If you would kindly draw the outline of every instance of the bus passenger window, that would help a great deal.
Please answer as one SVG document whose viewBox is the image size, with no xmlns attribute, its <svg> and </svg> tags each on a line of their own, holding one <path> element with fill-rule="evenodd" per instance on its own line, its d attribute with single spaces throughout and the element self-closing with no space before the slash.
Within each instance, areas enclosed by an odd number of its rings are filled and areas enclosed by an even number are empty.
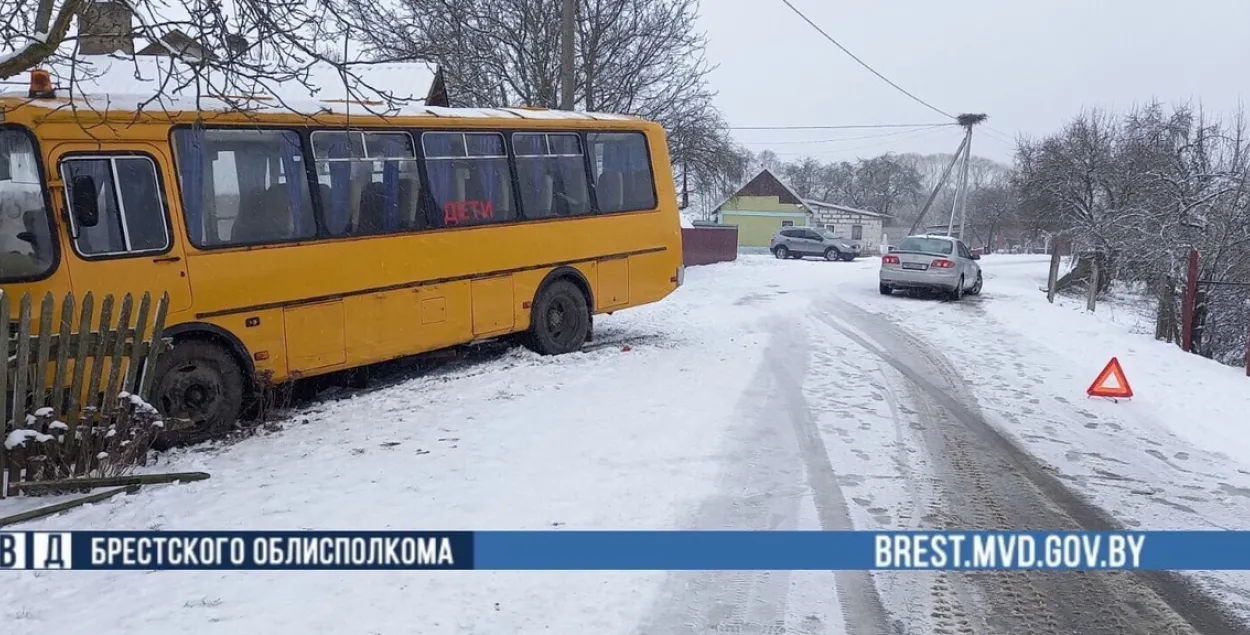
<svg viewBox="0 0 1250 635">
<path fill-rule="evenodd" d="M 515 133 L 513 140 L 520 186 L 523 212 L 528 219 L 587 214 L 590 210 L 588 180 L 580 136 L 573 134 Z"/>
<path fill-rule="evenodd" d="M 435 205 L 428 220 L 431 227 L 442 227 L 472 225 L 494 222 L 508 222 L 516 219 L 510 167 L 502 135 L 495 133 L 444 133 L 427 132 L 422 135 L 422 142 L 425 153 L 430 192 Z"/>
<path fill-rule="evenodd" d="M 163 251 L 171 245 L 156 167 L 150 158 L 135 156 L 115 156 L 117 157 L 66 158 L 61 165 L 68 202 L 83 194 L 74 188 L 85 183 L 93 183 L 98 212 L 98 222 L 91 226 L 75 225 L 77 236 L 74 242 L 75 249 L 84 256 L 100 256 Z"/>
<path fill-rule="evenodd" d="M 317 233 L 299 134 L 291 131 L 246 129 L 176 129 L 174 136 L 184 211 L 191 241 L 197 247 L 251 245 L 311 238 Z"/>
<path fill-rule="evenodd" d="M 595 180 L 596 195 L 600 212 L 609 213 L 614 212 L 649 210 L 657 207 L 649 154 L 644 135 L 637 133 L 590 133 L 588 137 Z"/>
<path fill-rule="evenodd" d="M 420 184 L 414 147 L 410 136 L 406 133 L 346 131 L 317 131 L 311 134 L 322 198 L 321 203 L 325 225 L 332 236 L 356 236 L 395 232 L 401 229 L 421 229 L 424 225 L 418 215 L 420 191 Z"/>
</svg>

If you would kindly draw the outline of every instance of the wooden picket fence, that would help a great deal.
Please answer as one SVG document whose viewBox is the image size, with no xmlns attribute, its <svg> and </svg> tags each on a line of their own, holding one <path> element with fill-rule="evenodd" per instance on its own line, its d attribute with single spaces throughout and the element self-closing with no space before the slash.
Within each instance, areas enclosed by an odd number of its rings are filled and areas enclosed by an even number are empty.
<svg viewBox="0 0 1250 635">
<path fill-rule="evenodd" d="M 169 301 L 168 293 L 163 295 L 152 312 L 152 294 L 144 293 L 132 324 L 134 299 L 130 293 L 123 297 L 114 323 L 114 295 L 104 295 L 98 316 L 94 313 L 95 299 L 91 292 L 82 297 L 80 308 L 71 292 L 60 302 L 59 321 L 53 322 L 57 302 L 51 293 L 44 296 L 36 323 L 31 294 L 22 295 L 16 324 L 11 321 L 10 298 L 0 290 L 0 357 L 8 362 L 0 365 L 0 441 L 0 498 L 16 495 L 24 482 L 59 480 L 91 475 L 104 475 L 107 466 L 114 470 L 122 463 L 140 458 L 127 439 L 136 439 L 135 421 L 161 426 L 155 410 L 146 403 L 158 357 L 170 344 L 162 337 Z"/>
</svg>

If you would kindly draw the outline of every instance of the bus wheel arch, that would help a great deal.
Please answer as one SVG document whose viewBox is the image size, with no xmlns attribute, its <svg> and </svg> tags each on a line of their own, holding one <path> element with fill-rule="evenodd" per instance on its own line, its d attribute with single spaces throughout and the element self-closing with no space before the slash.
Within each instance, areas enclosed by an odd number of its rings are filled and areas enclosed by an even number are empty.
<svg viewBox="0 0 1250 635">
<path fill-rule="evenodd" d="M 594 313 L 594 298 L 592 289 L 589 282 L 581 271 L 571 266 L 562 266 L 554 269 L 546 275 L 540 284 L 535 294 L 534 301 L 536 302 L 547 287 L 558 280 L 567 279 L 579 289 L 583 295 L 591 313 Z"/>
<path fill-rule="evenodd" d="M 226 330 L 208 324 L 182 324 L 166 330 L 164 336 L 174 339 L 172 348 L 158 357 L 153 379 L 150 398 L 155 406 L 168 416 L 187 416 L 190 411 L 199 407 L 192 418 L 197 420 L 197 427 L 185 432 L 166 435 L 177 441 L 188 441 L 212 435 L 233 425 L 256 394 L 255 382 L 251 380 L 254 368 L 241 342 Z"/>
<path fill-rule="evenodd" d="M 566 353 L 580 349 L 590 337 L 594 303 L 590 285 L 581 272 L 570 267 L 561 267 L 549 273 L 538 287 L 531 305 L 530 328 L 526 338 L 527 346 L 540 354 L 551 355 Z"/>
</svg>

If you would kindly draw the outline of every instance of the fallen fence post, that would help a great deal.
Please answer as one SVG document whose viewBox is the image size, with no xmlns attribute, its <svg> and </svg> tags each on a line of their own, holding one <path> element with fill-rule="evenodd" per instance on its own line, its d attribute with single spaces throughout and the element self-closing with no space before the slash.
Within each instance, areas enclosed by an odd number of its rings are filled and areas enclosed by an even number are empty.
<svg viewBox="0 0 1250 635">
<path fill-rule="evenodd" d="M 110 490 L 89 495 L 76 499 L 0 518 L 0 527 L 3 527 L 52 515 L 87 504 L 103 501 L 122 493 L 133 493 L 140 488 L 136 484 Z"/>
<path fill-rule="evenodd" d="M 89 489 L 101 487 L 164 484 L 178 482 L 193 482 L 205 480 L 210 478 L 210 474 L 202 472 L 188 472 L 184 473 L 146 474 L 89 478 L 79 478 L 23 482 L 16 485 L 17 489 L 26 492 L 52 490 Z"/>
</svg>

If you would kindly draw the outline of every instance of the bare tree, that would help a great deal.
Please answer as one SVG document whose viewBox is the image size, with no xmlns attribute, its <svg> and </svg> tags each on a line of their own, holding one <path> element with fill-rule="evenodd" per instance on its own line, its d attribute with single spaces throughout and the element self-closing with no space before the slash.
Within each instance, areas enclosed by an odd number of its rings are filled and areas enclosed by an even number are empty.
<svg viewBox="0 0 1250 635">
<path fill-rule="evenodd" d="M 754 173 L 764 169 L 767 169 L 779 175 L 785 164 L 774 151 L 766 149 L 756 154 L 750 155 L 750 171 Z"/>
<path fill-rule="evenodd" d="M 824 166 L 816 159 L 808 157 L 799 161 L 787 163 L 782 167 L 780 176 L 786 180 L 795 193 L 804 198 L 814 198 L 818 193 L 824 170 Z"/>
<path fill-rule="evenodd" d="M 999 232 L 1008 226 L 1014 226 L 1016 214 L 1019 207 L 1017 192 L 1007 175 L 1004 174 L 995 180 L 981 183 L 976 187 L 969 186 L 968 223 L 968 243 L 973 244 L 973 237 L 989 252 L 995 249 Z"/>
<path fill-rule="evenodd" d="M 305 86 L 310 97 L 324 87 L 311 76 L 320 66 L 338 69 L 348 94 L 337 92 L 333 96 L 362 102 L 382 100 L 388 108 L 407 98 L 390 86 L 372 86 L 353 70 L 380 60 L 354 58 L 346 36 L 364 29 L 330 3 L 307 3 L 290 0 L 177 0 L 169 3 L 150 0 L 0 0 L 0 79 L 6 79 L 40 66 L 51 69 L 60 89 L 72 94 L 110 89 L 105 75 L 121 68 L 152 86 L 152 96 L 138 108 L 167 101 L 174 96 L 211 97 L 241 111 L 257 108 L 256 95 L 273 96 L 293 83 Z M 137 47 L 157 46 L 160 56 L 135 56 Z"/>
<path fill-rule="evenodd" d="M 1113 280 L 1146 286 L 1154 292 L 1158 304 L 1156 337 L 1176 342 L 1180 319 L 1180 289 L 1186 252 L 1196 248 L 1202 255 L 1202 280 L 1243 281 L 1250 278 L 1250 176 L 1245 121 L 1240 112 L 1228 122 L 1210 120 L 1199 106 L 1181 105 L 1168 108 L 1155 103 L 1117 117 L 1101 112 L 1083 113 L 1060 132 L 1039 141 L 1023 141 L 1018 149 L 1015 182 L 1020 193 L 1020 220 L 1069 235 L 1080 243 L 1095 248 L 1108 260 L 1110 276 L 1099 280 L 1101 287 Z M 1246 338 L 1247 294 L 1233 286 L 1218 286 L 1202 293 L 1198 308 L 1195 351 L 1225 360 L 1242 357 Z"/>
<path fill-rule="evenodd" d="M 632 114 L 660 122 L 667 129 L 673 163 L 678 171 L 705 186 L 736 170 L 743 152 L 732 143 L 725 122 L 711 103 L 715 95 L 706 81 L 712 68 L 703 57 L 705 38 L 696 27 L 698 0 L 580 0 L 577 15 L 577 44 L 576 105 L 589 110 Z M 368 50 L 379 57 L 435 60 L 443 69 L 456 105 L 480 107 L 525 105 L 556 108 L 559 101 L 559 0 L 400 0 L 388 7 L 361 0 L 338 0 L 354 22 L 369 25 L 363 35 Z"/>
<path fill-rule="evenodd" d="M 861 194 L 860 206 L 891 217 L 896 211 L 896 205 L 902 201 L 915 201 L 922 194 L 920 174 L 913 168 L 897 160 L 894 154 L 886 154 L 870 159 L 860 161 L 855 172 L 857 188 Z"/>
<path fill-rule="evenodd" d="M 904 201 L 912 201 L 919 195 L 921 178 L 917 170 L 891 153 L 869 159 L 862 159 L 855 163 L 845 162 L 822 163 L 811 157 L 777 165 L 777 171 L 800 196 L 838 203 L 890 215 L 895 212 L 897 205 Z M 771 158 L 776 156 L 765 150 Z"/>
</svg>

